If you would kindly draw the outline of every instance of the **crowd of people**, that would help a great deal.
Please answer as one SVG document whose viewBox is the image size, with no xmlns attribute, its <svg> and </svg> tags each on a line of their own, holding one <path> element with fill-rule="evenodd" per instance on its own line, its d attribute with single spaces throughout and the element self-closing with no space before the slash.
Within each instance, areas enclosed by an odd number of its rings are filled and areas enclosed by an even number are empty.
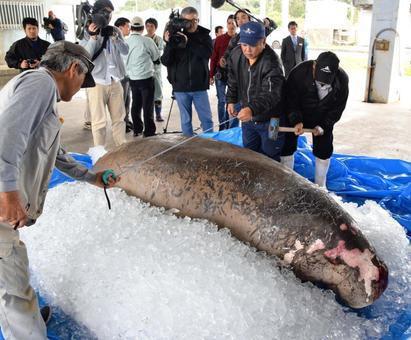
<svg viewBox="0 0 411 340">
<path fill-rule="evenodd" d="M 293 21 L 288 24 L 290 35 L 283 39 L 280 57 L 266 42 L 270 20 L 254 21 L 247 10 L 241 9 L 226 19 L 227 33 L 221 25 L 215 28 L 216 39 L 212 41 L 209 30 L 199 25 L 199 13 L 194 7 L 186 7 L 181 12 L 180 18 L 184 24 L 184 30 L 176 30 L 170 22 L 161 36 L 156 33 L 158 22 L 153 18 L 118 18 L 112 26 L 101 27 L 90 21 L 79 44 L 66 41 L 64 24 L 51 10 L 45 24 L 56 41 L 52 44 L 39 38 L 39 22 L 33 18 L 25 18 L 22 23 L 26 37 L 13 43 L 5 57 L 8 66 L 21 70 L 20 74 L 7 83 L 0 93 L 0 299 L 0 326 L 7 339 L 46 339 L 45 324 L 50 314 L 50 309 L 39 309 L 36 296 L 29 283 L 28 262 L 25 246 L 20 240 L 18 228 L 28 225 L 32 225 L 41 214 L 51 172 L 54 166 L 72 177 L 103 187 L 112 187 L 119 179 L 112 174 L 104 172 L 95 173 L 78 164 L 60 147 L 59 140 L 61 123 L 56 105 L 58 101 L 69 101 L 81 87 L 87 90 L 87 111 L 85 119 L 92 131 L 94 145 L 106 145 L 107 109 L 110 117 L 113 137 L 116 146 L 126 142 L 126 132 L 133 131 L 134 136 L 150 137 L 156 134 L 156 121 L 162 121 L 162 64 L 167 68 L 167 78 L 170 83 L 179 108 L 183 136 L 193 136 L 192 109 L 194 104 L 203 131 L 211 131 L 217 126 L 222 130 L 241 125 L 244 146 L 293 168 L 298 136 L 307 128 L 313 129 L 313 153 L 316 158 L 315 181 L 319 186 L 326 187 L 326 177 L 333 149 L 333 128 L 345 109 L 348 96 L 348 76 L 340 66 L 338 57 L 332 52 L 321 53 L 315 60 L 307 60 L 306 41 L 297 35 L 297 23 Z M 92 12 L 101 13 L 110 23 L 114 7 L 110 0 L 96 0 Z M 218 99 L 218 124 L 213 123 L 208 92 L 210 85 L 215 85 Z M 275 118 L 281 125 L 295 128 L 293 133 L 279 133 L 274 140 L 269 135 L 270 123 Z"/>
</svg>

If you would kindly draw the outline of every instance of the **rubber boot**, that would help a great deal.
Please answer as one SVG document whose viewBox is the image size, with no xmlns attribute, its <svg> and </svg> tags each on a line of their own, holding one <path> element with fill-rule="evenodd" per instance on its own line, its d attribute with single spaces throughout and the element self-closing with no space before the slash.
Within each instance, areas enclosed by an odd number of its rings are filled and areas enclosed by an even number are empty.
<svg viewBox="0 0 411 340">
<path fill-rule="evenodd" d="M 289 155 L 291 156 L 281 156 L 281 164 L 282 164 L 286 167 L 290 168 L 292 171 L 294 167 L 294 155 Z"/>
<path fill-rule="evenodd" d="M 316 157 L 315 162 L 315 183 L 321 187 L 326 188 L 326 179 L 330 163 L 330 159 L 326 159 L 324 160 Z"/>
<path fill-rule="evenodd" d="M 161 112 L 162 108 L 162 104 L 161 101 L 156 101 L 154 107 L 155 107 L 156 121 L 158 122 L 162 122 L 165 120 L 162 117 Z"/>
</svg>

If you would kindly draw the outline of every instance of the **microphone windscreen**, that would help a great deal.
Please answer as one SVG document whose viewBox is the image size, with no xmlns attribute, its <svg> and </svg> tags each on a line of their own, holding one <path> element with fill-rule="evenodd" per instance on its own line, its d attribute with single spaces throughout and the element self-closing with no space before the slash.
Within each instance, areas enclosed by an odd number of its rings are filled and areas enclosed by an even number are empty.
<svg viewBox="0 0 411 340">
<path fill-rule="evenodd" d="M 219 8 L 224 5 L 225 1 L 226 0 L 211 0 L 211 6 L 214 8 Z"/>
</svg>

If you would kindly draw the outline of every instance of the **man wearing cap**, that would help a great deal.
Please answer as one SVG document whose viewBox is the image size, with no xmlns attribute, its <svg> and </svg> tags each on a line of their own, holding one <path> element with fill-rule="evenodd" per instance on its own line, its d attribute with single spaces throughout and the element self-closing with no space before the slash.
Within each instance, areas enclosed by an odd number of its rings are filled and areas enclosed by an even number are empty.
<svg viewBox="0 0 411 340">
<path fill-rule="evenodd" d="M 91 73 L 93 66 L 89 55 L 81 46 L 65 41 L 60 41 L 51 45 L 42 59 L 39 69 L 25 72 L 11 79 L 0 92 L 0 326 L 5 339 L 47 339 L 45 322 L 50 318 L 51 311 L 48 306 L 40 311 L 35 293 L 29 282 L 28 261 L 26 247 L 19 237 L 19 228 L 32 225 L 41 214 L 47 192 L 49 179 L 54 166 L 69 176 L 102 187 L 102 176 L 104 172 L 94 173 L 78 163 L 60 148 L 60 133 L 61 123 L 57 110 L 57 101 L 70 101 L 73 95 L 82 87 L 95 86 Z M 112 186 L 118 181 L 110 177 L 108 187 Z"/>
<path fill-rule="evenodd" d="M 154 93 L 155 89 L 154 80 L 154 63 L 159 63 L 160 55 L 159 50 L 153 40 L 147 37 L 142 35 L 144 28 L 144 24 L 143 19 L 139 17 L 134 17 L 131 23 L 131 33 L 130 37 L 127 41 L 129 48 L 129 53 L 126 60 L 126 68 L 127 74 L 130 80 L 130 85 L 132 93 L 132 102 L 131 113 L 133 121 L 134 137 L 143 134 L 146 137 L 155 135 L 156 127 L 154 120 Z M 141 111 L 143 108 L 144 124 L 141 118 Z"/>
<path fill-rule="evenodd" d="M 227 61 L 228 72 L 227 111 L 232 116 L 236 116 L 242 123 L 242 129 L 243 143 L 246 148 L 262 153 L 275 160 L 280 162 L 280 154 L 284 138 L 283 134 L 279 134 L 276 142 L 268 138 L 269 120 L 274 117 L 281 118 L 282 114 L 282 90 L 284 78 L 279 57 L 266 43 L 265 32 L 263 25 L 257 22 L 249 22 L 242 25 L 240 29 L 239 46 L 233 49 Z M 236 113 L 235 104 L 241 100 L 242 109 Z"/>
<path fill-rule="evenodd" d="M 125 107 L 122 88 L 121 81 L 125 76 L 125 68 L 122 56 L 128 55 L 128 46 L 125 42 L 121 32 L 117 27 L 113 26 L 99 27 L 100 23 L 91 22 L 84 34 L 84 38 L 80 43 L 91 55 L 95 65 L 93 72 L 93 76 L 96 82 L 96 86 L 88 90 L 89 105 L 91 116 L 91 127 L 95 146 L 100 145 L 105 145 L 106 141 L 106 127 L 107 123 L 106 114 L 106 106 L 110 114 L 113 138 L 116 147 L 126 142 L 125 133 Z M 114 7 L 110 0 L 97 0 L 93 7 L 93 13 L 103 13 L 107 21 L 110 22 Z"/>
<path fill-rule="evenodd" d="M 322 52 L 316 60 L 310 60 L 297 65 L 291 72 L 286 82 L 286 109 L 288 125 L 295 128 L 295 134 L 287 133 L 281 159 L 282 163 L 292 169 L 294 165 L 294 152 L 296 151 L 298 135 L 303 133 L 303 128 L 311 128 L 315 130 L 313 134 L 313 153 L 315 157 L 315 183 L 322 187 L 326 187 L 326 178 L 333 149 L 333 125 L 338 122 L 345 108 L 349 92 L 347 75 L 343 69 L 339 67 L 339 59 L 333 52 Z"/>
</svg>

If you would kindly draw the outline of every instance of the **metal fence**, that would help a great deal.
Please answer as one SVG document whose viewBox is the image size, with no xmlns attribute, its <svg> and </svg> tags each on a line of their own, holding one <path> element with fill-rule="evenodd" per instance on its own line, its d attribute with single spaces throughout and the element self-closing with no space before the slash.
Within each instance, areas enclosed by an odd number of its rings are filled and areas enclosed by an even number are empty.
<svg viewBox="0 0 411 340">
<path fill-rule="evenodd" d="M 43 3 L 33 2 L 7 1 L 0 1 L 0 30 L 7 30 L 22 29 L 22 24 L 23 18 L 28 17 L 36 18 L 41 25 L 44 12 Z"/>
</svg>

